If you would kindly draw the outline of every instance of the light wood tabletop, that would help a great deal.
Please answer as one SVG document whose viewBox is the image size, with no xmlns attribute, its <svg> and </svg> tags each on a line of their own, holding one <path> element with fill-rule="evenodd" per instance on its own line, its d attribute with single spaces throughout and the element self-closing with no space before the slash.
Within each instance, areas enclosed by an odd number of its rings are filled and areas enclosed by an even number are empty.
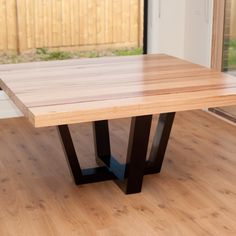
<svg viewBox="0 0 236 236">
<path fill-rule="evenodd" d="M 236 104 L 236 78 L 177 58 L 162 54 L 148 55 L 121 57 L 111 57 L 91 59 L 85 59 L 49 62 L 38 62 L 13 65 L 0 65 L 0 86 L 35 127 L 41 127 L 84 122 L 138 116 L 143 115 L 154 114 L 223 106 L 232 105 Z"/>
</svg>

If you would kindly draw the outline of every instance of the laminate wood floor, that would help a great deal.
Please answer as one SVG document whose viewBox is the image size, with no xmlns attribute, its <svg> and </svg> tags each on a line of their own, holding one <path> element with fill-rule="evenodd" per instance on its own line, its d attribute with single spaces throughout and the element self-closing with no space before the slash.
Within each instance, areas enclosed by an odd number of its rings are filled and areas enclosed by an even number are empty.
<svg viewBox="0 0 236 236">
<path fill-rule="evenodd" d="M 47 128 L 35 129 L 23 118 L 0 120 L 0 236 L 7 236 L 91 236 L 96 235 L 113 236 L 146 236 L 193 236 L 211 236 L 236 236 L 236 228 L 236 127 L 226 123 L 202 111 L 178 112 L 161 174 L 145 176 L 142 193 L 133 195 L 126 195 L 111 181 L 80 186 L 75 186 L 70 175 L 58 136 L 56 128 Z M 92 128 L 90 124 L 71 126 L 72 133 L 78 144 L 77 148 L 83 167 L 94 165 L 93 154 Z M 110 121 L 112 147 L 113 153 L 122 160 L 127 146 L 129 119 Z M 157 117 L 153 117 L 155 125 Z"/>
</svg>

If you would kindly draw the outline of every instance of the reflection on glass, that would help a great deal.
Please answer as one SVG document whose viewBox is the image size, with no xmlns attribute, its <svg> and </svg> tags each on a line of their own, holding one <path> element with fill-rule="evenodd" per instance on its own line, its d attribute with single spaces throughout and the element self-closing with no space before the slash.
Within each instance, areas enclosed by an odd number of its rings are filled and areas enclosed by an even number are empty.
<svg viewBox="0 0 236 236">
<path fill-rule="evenodd" d="M 225 17 L 224 37 L 224 45 L 223 62 L 224 60 L 223 69 L 224 71 L 228 71 L 236 75 L 236 0 L 226 0 Z"/>
</svg>

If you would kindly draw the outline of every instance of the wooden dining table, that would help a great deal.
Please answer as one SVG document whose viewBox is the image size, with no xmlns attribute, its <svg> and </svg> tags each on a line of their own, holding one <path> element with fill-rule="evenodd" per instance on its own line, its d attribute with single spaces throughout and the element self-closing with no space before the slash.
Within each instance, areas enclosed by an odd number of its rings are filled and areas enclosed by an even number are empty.
<svg viewBox="0 0 236 236">
<path fill-rule="evenodd" d="M 28 121 L 36 128 L 54 126 L 58 128 L 59 134 L 75 184 L 82 184 L 108 180 L 114 180 L 123 190 L 126 194 L 137 193 L 141 191 L 144 174 L 160 173 L 172 126 L 176 112 L 190 110 L 232 105 L 236 105 L 236 78 L 232 76 L 177 58 L 163 54 L 97 58 L 91 59 L 79 59 L 62 61 L 26 63 L 0 66 L 0 86 L 20 110 Z M 87 169 L 82 169 L 78 160 L 70 130 L 68 124 L 92 122 L 94 134 L 94 141 L 97 161 L 99 166 Z M 120 163 L 111 153 L 108 121 L 112 119 L 126 118 L 132 117 L 131 121 L 126 163 Z M 157 125 L 150 154 L 147 159 L 147 150 L 153 114 L 159 114 L 159 121 Z"/>
</svg>

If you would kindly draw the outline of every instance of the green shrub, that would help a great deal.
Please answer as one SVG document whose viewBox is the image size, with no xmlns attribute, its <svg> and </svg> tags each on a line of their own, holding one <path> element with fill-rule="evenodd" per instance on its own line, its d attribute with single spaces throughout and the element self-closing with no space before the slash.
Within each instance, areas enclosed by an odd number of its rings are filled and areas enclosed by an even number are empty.
<svg viewBox="0 0 236 236">
<path fill-rule="evenodd" d="M 37 48 L 36 53 L 38 55 L 41 60 L 47 60 L 45 61 L 54 60 L 63 60 L 72 58 L 72 56 L 70 52 L 60 51 L 50 51 L 46 48 Z"/>
<path fill-rule="evenodd" d="M 132 49 L 126 49 L 116 50 L 112 53 L 114 53 L 114 55 L 119 56 L 126 56 L 135 55 L 139 55 L 143 53 L 143 52 L 142 48 L 134 48 Z"/>
</svg>

